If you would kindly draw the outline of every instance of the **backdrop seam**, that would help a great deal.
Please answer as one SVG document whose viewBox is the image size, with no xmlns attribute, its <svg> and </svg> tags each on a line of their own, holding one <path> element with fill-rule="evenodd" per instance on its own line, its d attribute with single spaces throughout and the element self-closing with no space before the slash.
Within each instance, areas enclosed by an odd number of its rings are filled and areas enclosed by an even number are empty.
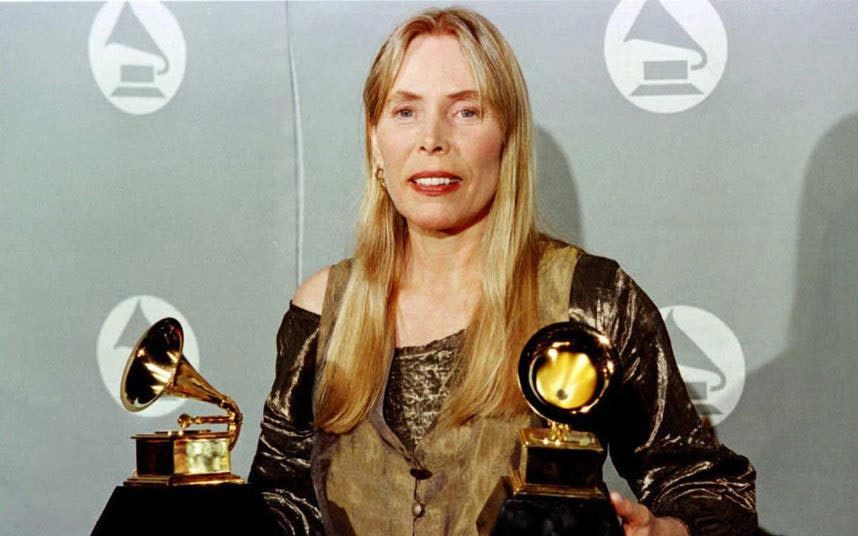
<svg viewBox="0 0 858 536">
<path fill-rule="evenodd" d="M 300 102 L 292 35 L 290 29 L 291 14 L 290 13 L 290 1 L 285 2 L 287 40 L 293 107 L 293 122 L 295 134 L 295 148 L 296 156 L 295 161 L 297 213 L 296 218 L 297 232 L 295 253 L 296 257 L 295 265 L 296 273 L 296 288 L 301 284 L 303 277 L 303 257 L 305 213 L 304 208 L 305 203 L 304 180 L 303 143 Z"/>
</svg>

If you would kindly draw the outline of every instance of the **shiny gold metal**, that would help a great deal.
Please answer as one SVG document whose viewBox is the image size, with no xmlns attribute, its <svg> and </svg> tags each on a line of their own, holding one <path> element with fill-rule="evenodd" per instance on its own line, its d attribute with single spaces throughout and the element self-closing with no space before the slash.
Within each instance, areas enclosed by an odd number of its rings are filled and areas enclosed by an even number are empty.
<svg viewBox="0 0 858 536">
<path fill-rule="evenodd" d="M 149 434 L 137 434 L 131 437 L 137 442 L 137 467 L 133 475 L 124 482 L 126 486 L 164 486 L 239 483 L 244 480 L 230 472 L 230 452 L 227 439 L 222 432 L 213 432 L 206 430 L 187 430 L 185 431 L 166 431 Z"/>
<path fill-rule="evenodd" d="M 549 347 L 546 351 L 545 359 L 540 361 L 535 372 L 535 387 L 541 397 L 549 403 L 559 408 L 566 409 L 573 409 L 585 405 L 594 395 L 597 383 L 597 372 L 587 354 Z"/>
<path fill-rule="evenodd" d="M 513 492 L 534 495 L 546 494 L 554 496 L 583 497 L 606 497 L 601 488 L 601 465 L 606 453 L 598 439 L 593 433 L 571 430 L 568 426 L 551 422 L 552 428 L 525 428 L 519 431 L 519 440 L 522 447 L 522 456 L 520 468 L 514 472 L 512 480 Z"/>
<path fill-rule="evenodd" d="M 597 487 L 572 487 L 559 485 L 526 483 L 519 472 L 514 472 L 510 478 L 511 490 L 514 495 L 529 496 L 537 497 L 542 496 L 574 498 L 575 499 L 604 499 L 606 495 Z"/>
<path fill-rule="evenodd" d="M 381 189 L 384 190 L 386 189 L 385 176 L 384 169 L 380 166 L 375 169 L 374 176 L 375 179 L 378 183 Z"/>
<path fill-rule="evenodd" d="M 120 397 L 126 409 L 133 412 L 141 411 L 165 395 L 194 399 L 215 404 L 226 411 L 226 415 L 193 417 L 183 413 L 177 420 L 180 430 L 134 435 L 137 452 L 137 467 L 133 475 L 124 484 L 133 486 L 150 485 L 167 485 L 214 484 L 228 482 L 242 482 L 241 478 L 231 473 L 230 452 L 238 438 L 242 421 L 242 415 L 235 401 L 210 385 L 192 366 L 182 352 L 183 332 L 180 323 L 172 318 L 165 318 L 156 323 L 144 333 L 133 349 L 125 367 L 120 385 Z M 189 426 L 204 423 L 219 423 L 227 425 L 226 431 L 188 430 Z"/>
<path fill-rule="evenodd" d="M 550 445 L 572 449 L 602 449 L 596 436 L 592 433 L 576 431 L 572 430 L 566 425 L 550 422 L 550 429 L 542 428 L 525 428 L 520 431 L 520 438 L 523 445 L 527 447 L 540 447 Z"/>
</svg>

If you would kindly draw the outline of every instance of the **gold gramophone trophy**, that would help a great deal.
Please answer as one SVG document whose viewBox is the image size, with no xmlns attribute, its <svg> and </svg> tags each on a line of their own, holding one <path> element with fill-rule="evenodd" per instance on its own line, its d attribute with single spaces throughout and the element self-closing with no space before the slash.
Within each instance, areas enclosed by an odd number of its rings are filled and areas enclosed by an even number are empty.
<svg viewBox="0 0 858 536">
<path fill-rule="evenodd" d="M 504 535 L 535 534 L 569 534 L 579 536 L 615 536 L 622 532 L 602 477 L 602 468 L 607 454 L 595 432 L 599 424 L 599 416 L 610 402 L 610 388 L 619 363 L 608 339 L 590 326 L 575 321 L 552 324 L 538 331 L 526 344 L 519 361 L 519 385 L 531 409 L 549 422 L 549 428 L 524 427 L 519 433 L 522 455 L 521 466 L 510 477 L 503 477 L 480 515 L 477 526 L 481 534 Z"/>
<path fill-rule="evenodd" d="M 199 400 L 215 404 L 226 411 L 226 415 L 192 417 L 184 413 L 177 418 L 179 430 L 132 435 L 136 443 L 136 470 L 125 482 L 125 486 L 169 486 L 241 483 L 242 479 L 231 472 L 230 452 L 238 438 L 242 421 L 242 415 L 236 403 L 206 382 L 182 354 L 184 336 L 180 323 L 172 318 L 164 318 L 156 323 L 144 333 L 133 349 L 124 369 L 120 387 L 120 396 L 125 408 L 133 412 L 142 411 L 161 396 L 169 395 Z M 226 431 L 212 431 L 205 429 L 188 429 L 190 425 L 221 423 L 227 426 Z"/>
</svg>

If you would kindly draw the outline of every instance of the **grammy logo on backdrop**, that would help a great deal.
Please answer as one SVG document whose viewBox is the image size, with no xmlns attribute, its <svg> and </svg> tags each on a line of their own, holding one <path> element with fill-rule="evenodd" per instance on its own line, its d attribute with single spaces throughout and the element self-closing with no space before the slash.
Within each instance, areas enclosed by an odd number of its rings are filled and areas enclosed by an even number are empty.
<svg viewBox="0 0 858 536">
<path fill-rule="evenodd" d="M 590 536 L 614 536 L 622 533 L 602 477 L 602 467 L 607 453 L 594 432 L 599 425 L 599 416 L 609 403 L 612 379 L 617 371 L 618 361 L 608 339 L 595 329 L 579 322 L 564 322 L 547 326 L 537 332 L 527 343 L 519 360 L 518 377 L 521 390 L 531 409 L 548 422 L 549 428 L 524 428 L 519 433 L 522 455 L 521 467 L 510 476 L 502 478 L 482 511 L 477 523 L 480 534 L 502 535 L 535 534 L 578 534 Z"/>
</svg>

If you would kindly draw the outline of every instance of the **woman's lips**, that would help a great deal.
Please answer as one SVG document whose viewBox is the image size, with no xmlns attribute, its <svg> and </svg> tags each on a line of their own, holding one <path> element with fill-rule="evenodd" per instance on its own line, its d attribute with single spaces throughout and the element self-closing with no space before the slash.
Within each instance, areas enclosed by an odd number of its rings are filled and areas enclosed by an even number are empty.
<svg viewBox="0 0 858 536">
<path fill-rule="evenodd" d="M 447 176 L 445 173 L 445 176 L 419 177 L 413 177 L 409 179 L 409 183 L 414 190 L 422 194 L 432 196 L 438 196 L 447 194 L 456 190 L 462 182 L 461 178 L 453 176 Z"/>
</svg>

